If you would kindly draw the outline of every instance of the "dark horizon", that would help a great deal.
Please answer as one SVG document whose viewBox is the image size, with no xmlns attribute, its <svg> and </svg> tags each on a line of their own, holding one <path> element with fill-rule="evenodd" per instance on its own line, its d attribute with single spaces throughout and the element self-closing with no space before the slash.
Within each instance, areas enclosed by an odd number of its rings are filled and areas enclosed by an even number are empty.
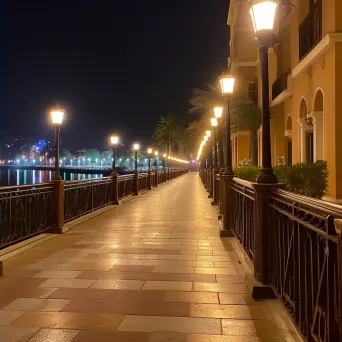
<svg viewBox="0 0 342 342">
<path fill-rule="evenodd" d="M 73 1 L 37 1 L 32 3 L 22 0 L 14 0 L 5 4 L 3 10 L 3 85 L 2 130 L 25 138 L 52 139 L 53 133 L 48 120 L 48 108 L 58 102 L 66 109 L 66 119 L 62 129 L 63 145 L 70 150 L 95 147 L 106 148 L 108 135 L 114 131 L 121 135 L 125 148 L 134 140 L 147 144 L 150 140 L 156 123 L 160 116 L 171 112 L 187 123 L 196 118 L 188 113 L 191 89 L 215 82 L 217 75 L 226 69 L 229 46 L 229 29 L 226 23 L 229 2 L 225 0 L 189 0 L 181 4 L 175 2 L 166 4 L 156 0 L 142 1 L 133 0 L 125 2 L 119 1 L 96 3 L 85 0 L 80 7 Z"/>
</svg>

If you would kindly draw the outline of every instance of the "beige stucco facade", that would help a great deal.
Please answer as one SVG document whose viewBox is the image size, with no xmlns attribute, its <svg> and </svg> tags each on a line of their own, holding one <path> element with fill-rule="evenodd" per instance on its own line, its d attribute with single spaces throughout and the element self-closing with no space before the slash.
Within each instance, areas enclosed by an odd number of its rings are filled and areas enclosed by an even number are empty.
<svg viewBox="0 0 342 342">
<path fill-rule="evenodd" d="M 273 49 L 269 49 L 269 71 L 271 122 L 272 163 L 276 166 L 277 156 L 284 156 L 288 163 L 296 163 L 300 162 L 309 163 L 318 160 L 328 161 L 329 175 L 328 199 L 335 200 L 342 200 L 342 115 L 342 97 L 340 93 L 342 89 L 342 65 L 338 61 L 342 60 L 342 0 L 293 0 L 295 5 L 278 34 L 278 39 Z M 244 36 L 254 36 L 248 11 L 248 0 L 232 0 L 230 6 L 228 23 L 231 27 L 232 41 L 230 45 L 231 53 L 231 68 L 236 72 L 240 82 L 258 81 L 258 101 L 261 106 L 260 92 L 261 82 L 256 40 L 241 39 L 241 27 L 245 27 Z M 250 62 L 255 58 L 255 66 L 241 64 L 240 60 L 245 59 L 245 55 L 251 55 Z M 243 49 L 235 47 L 240 46 L 235 40 L 240 40 L 245 42 Z M 259 138 L 259 152 L 261 150 Z"/>
</svg>

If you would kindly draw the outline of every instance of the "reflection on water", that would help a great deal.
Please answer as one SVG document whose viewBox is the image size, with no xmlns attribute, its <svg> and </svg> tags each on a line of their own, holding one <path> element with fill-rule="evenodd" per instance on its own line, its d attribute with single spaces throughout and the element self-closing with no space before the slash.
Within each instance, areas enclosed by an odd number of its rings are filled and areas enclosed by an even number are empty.
<svg viewBox="0 0 342 342">
<path fill-rule="evenodd" d="M 17 185 L 21 185 L 32 184 L 43 183 L 51 181 L 53 175 L 52 171 L 44 170 L 15 170 L 0 170 L 0 186 Z M 64 172 L 60 174 L 62 178 L 67 181 L 72 180 L 79 180 L 88 179 L 99 178 L 103 177 L 103 174 L 79 174 Z"/>
</svg>

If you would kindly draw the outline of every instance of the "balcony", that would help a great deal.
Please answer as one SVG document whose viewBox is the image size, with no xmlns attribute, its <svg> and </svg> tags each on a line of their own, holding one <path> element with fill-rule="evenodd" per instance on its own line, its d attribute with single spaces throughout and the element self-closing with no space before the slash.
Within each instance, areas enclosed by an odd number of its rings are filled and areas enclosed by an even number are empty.
<svg viewBox="0 0 342 342">
<path fill-rule="evenodd" d="M 273 83 L 272 88 L 272 100 L 271 107 L 275 106 L 281 103 L 286 100 L 286 99 L 292 95 L 292 79 L 291 74 L 283 74 Z"/>
<path fill-rule="evenodd" d="M 299 60 L 301 60 L 321 41 L 322 37 L 322 0 L 318 0 L 313 6 L 310 12 L 299 27 Z"/>
</svg>

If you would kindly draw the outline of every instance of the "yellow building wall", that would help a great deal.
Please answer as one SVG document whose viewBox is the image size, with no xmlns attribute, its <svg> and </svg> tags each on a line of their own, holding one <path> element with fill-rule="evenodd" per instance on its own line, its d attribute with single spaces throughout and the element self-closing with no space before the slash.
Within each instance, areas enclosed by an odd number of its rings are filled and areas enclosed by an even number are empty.
<svg viewBox="0 0 342 342">
<path fill-rule="evenodd" d="M 277 156 L 281 157 L 286 155 L 286 151 L 285 144 L 286 140 L 285 133 L 284 107 L 283 103 L 271 109 L 271 149 L 272 165 L 277 165 Z"/>
<path fill-rule="evenodd" d="M 243 134 L 243 133 L 238 135 L 238 146 L 237 151 L 238 153 L 237 158 L 238 162 L 243 161 L 241 160 L 247 159 L 248 160 L 250 156 L 249 153 L 249 135 L 247 134 Z"/>
<path fill-rule="evenodd" d="M 324 130 L 324 159 L 328 162 L 329 172 L 329 181 L 328 196 L 336 196 L 336 175 L 335 152 L 335 89 L 335 49 L 331 48 L 311 66 L 305 69 L 302 73 L 292 80 L 293 91 L 292 98 L 292 109 L 293 127 L 292 131 L 293 149 L 293 163 L 300 162 L 300 153 L 299 126 L 298 122 L 299 116 L 299 108 L 302 98 L 306 99 L 308 113 L 313 112 L 314 101 L 316 90 L 320 88 L 323 92 L 324 96 L 324 112 L 323 116 Z"/>
</svg>

